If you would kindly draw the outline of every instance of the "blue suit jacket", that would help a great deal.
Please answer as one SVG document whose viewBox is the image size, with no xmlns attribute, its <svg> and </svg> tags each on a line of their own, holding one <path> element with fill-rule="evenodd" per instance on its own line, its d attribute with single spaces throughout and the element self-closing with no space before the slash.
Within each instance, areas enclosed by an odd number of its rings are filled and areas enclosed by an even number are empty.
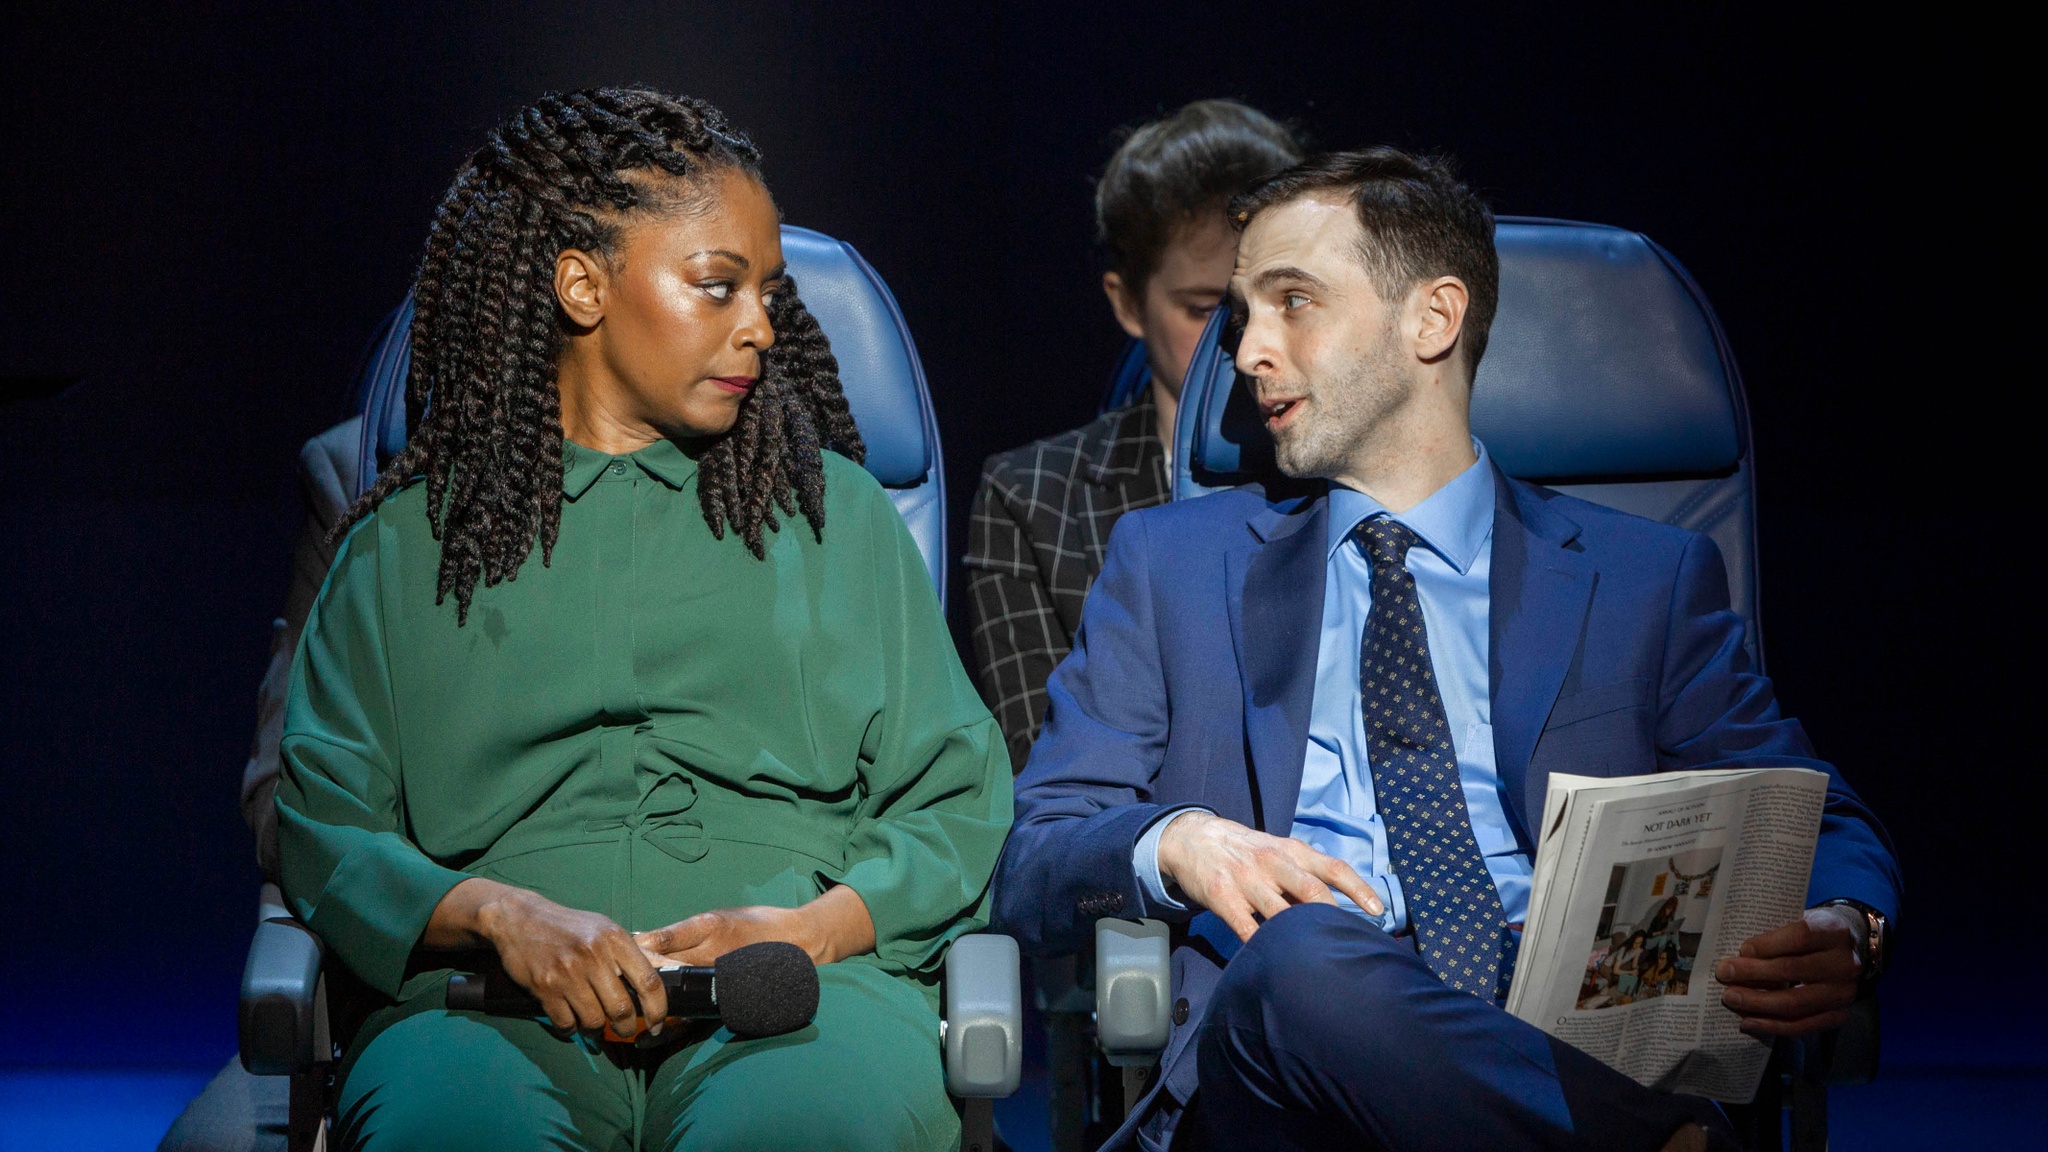
<svg viewBox="0 0 2048 1152">
<path fill-rule="evenodd" d="M 1322 494 L 1278 500 L 1250 486 L 1126 515 L 1115 528 L 1102 574 L 1088 598 L 1076 646 L 1050 680 L 1047 720 L 1018 783 L 1016 822 L 995 882 L 995 927 L 1037 954 L 1071 953 L 1088 945 L 1098 916 L 1155 917 L 1183 926 L 1192 914 L 1159 907 L 1147 898 L 1132 869 L 1134 843 L 1154 817 L 1173 806 L 1200 804 L 1241 823 L 1284 837 L 1293 822 L 1306 748 L 1324 593 L 1327 501 Z M 1769 680 L 1750 667 L 1719 551 L 1709 538 L 1515 481 L 1496 471 L 1496 520 L 1492 547 L 1489 676 L 1496 761 L 1517 835 L 1528 852 L 1551 772 L 1606 776 L 1763 763 L 1803 765 L 1830 774 L 1830 786 L 1809 901 L 1853 897 L 1896 918 L 1901 886 L 1888 834 L 1831 766 L 1816 759 L 1799 723 L 1780 715 Z M 1173 994 L 1189 1005 L 1164 1054 L 1162 1086 L 1184 1104 L 1195 1085 L 1194 1035 L 1224 962 L 1206 938 L 1176 929 Z"/>
</svg>

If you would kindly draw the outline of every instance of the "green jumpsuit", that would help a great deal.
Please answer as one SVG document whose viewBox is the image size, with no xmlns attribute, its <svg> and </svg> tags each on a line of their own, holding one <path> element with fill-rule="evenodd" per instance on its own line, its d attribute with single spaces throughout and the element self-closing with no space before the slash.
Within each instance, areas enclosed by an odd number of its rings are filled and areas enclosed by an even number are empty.
<svg viewBox="0 0 2048 1152">
<path fill-rule="evenodd" d="M 963 674 L 919 553 L 884 492 L 859 466 L 827 452 L 823 538 L 798 516 L 771 533 L 764 563 L 731 532 L 717 540 L 702 517 L 692 456 L 666 440 L 622 458 L 565 445 L 564 510 L 550 565 L 532 554 L 513 581 L 477 589 L 466 626 L 457 628 L 454 598 L 436 605 L 438 555 L 418 483 L 395 494 L 344 541 L 293 664 L 277 797 L 284 892 L 340 961 L 381 997 L 344 1052 L 334 1134 L 341 1146 L 386 1149 L 892 1149 L 951 1147 L 959 1126 L 943 1088 L 934 972 L 949 941 L 984 924 L 986 891 L 1011 818 L 1010 774 L 1000 732 Z M 748 1042 L 707 1026 L 652 1054 L 583 1037 L 557 1038 L 539 1020 L 491 1018 L 444 1008 L 451 955 L 415 948 L 438 900 L 467 876 L 487 876 L 644 931 L 709 909 L 756 904 L 795 907 L 842 883 L 860 894 L 876 925 L 875 953 L 824 967 L 815 1024 L 791 1035 Z"/>
</svg>

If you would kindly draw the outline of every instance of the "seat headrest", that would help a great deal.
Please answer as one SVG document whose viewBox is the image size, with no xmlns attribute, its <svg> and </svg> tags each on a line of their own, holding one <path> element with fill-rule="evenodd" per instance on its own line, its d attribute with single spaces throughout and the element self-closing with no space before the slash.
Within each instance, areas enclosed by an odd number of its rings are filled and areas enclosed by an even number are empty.
<svg viewBox="0 0 2048 1152">
<path fill-rule="evenodd" d="M 842 385 L 867 450 L 866 468 L 884 487 L 907 488 L 927 482 L 937 456 L 935 422 L 929 418 L 926 382 L 918 355 L 895 299 L 879 276 L 851 245 L 808 229 L 786 225 L 781 228 L 784 257 L 805 303 L 830 339 Z M 355 409 L 366 418 L 360 474 L 366 487 L 407 439 L 404 386 L 410 362 L 409 335 L 413 307 L 410 296 L 384 321 L 358 375 Z"/>
<path fill-rule="evenodd" d="M 409 334 L 414 315 L 413 297 L 409 291 L 402 303 L 382 320 L 353 387 L 352 410 L 362 415 L 363 425 L 357 472 L 360 489 L 367 491 L 387 462 L 403 448 L 407 438 L 405 388 L 411 361 Z"/>
<path fill-rule="evenodd" d="M 1711 308 L 1679 262 L 1641 234 L 1617 228 L 1568 222 L 1509 218 L 1497 226 L 1496 243 L 1501 255 L 1500 310 L 1474 385 L 1473 428 L 1506 472 L 1526 478 L 1606 478 L 1723 472 L 1737 465 L 1745 449 L 1734 364 Z"/>
<path fill-rule="evenodd" d="M 1148 346 L 1142 339 L 1128 338 L 1115 363 L 1098 409 L 1098 415 L 1124 407 L 1137 401 L 1151 382 Z"/>
<path fill-rule="evenodd" d="M 803 301 L 830 339 L 843 388 L 867 449 L 866 469 L 885 487 L 907 487 L 923 483 L 932 466 L 934 433 L 923 411 L 926 384 L 921 363 L 897 303 L 882 279 L 851 245 L 802 227 L 782 226 L 782 243 L 785 260 Z"/>
<path fill-rule="evenodd" d="M 1474 387 L 1472 425 L 1496 461 L 1509 475 L 1532 480 L 1640 479 L 1721 474 L 1737 466 L 1747 449 L 1747 431 L 1737 371 L 1716 317 L 1689 275 L 1670 255 L 1639 233 L 1601 225 L 1507 217 L 1497 224 L 1496 241 L 1501 263 L 1500 303 Z M 1273 475 L 1271 444 L 1249 396 L 1237 383 L 1220 311 L 1206 331 L 1189 368 L 1192 426 L 1181 436 L 1195 483 L 1212 488 Z"/>
</svg>

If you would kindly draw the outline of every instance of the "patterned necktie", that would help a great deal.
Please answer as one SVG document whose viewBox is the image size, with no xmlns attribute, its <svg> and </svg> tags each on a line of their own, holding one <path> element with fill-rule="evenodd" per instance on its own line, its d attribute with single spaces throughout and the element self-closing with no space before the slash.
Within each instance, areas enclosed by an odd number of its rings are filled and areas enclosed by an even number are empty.
<svg viewBox="0 0 2048 1152">
<path fill-rule="evenodd" d="M 1361 685 L 1366 743 L 1378 811 L 1385 823 L 1394 873 L 1400 878 L 1422 955 L 1429 968 L 1450 986 L 1496 1003 L 1506 991 L 1512 941 L 1500 899 L 1477 844 L 1461 783 L 1455 749 L 1433 669 L 1427 632 L 1406 555 L 1419 539 L 1409 528 L 1388 518 L 1375 517 L 1355 530 L 1371 564 L 1371 609 L 1361 649 Z"/>
</svg>

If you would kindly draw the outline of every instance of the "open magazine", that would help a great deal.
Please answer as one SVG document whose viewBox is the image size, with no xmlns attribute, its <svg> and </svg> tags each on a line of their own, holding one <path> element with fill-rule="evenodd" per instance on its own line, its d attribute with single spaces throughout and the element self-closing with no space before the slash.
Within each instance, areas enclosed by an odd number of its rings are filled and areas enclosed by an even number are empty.
<svg viewBox="0 0 2048 1152">
<path fill-rule="evenodd" d="M 1549 780 L 1528 916 L 1507 1004 L 1508 1011 L 1648 1086 L 1738 1103 L 1752 1100 L 1769 1056 L 1769 1044 L 1740 1033 L 1736 1014 L 1724 1007 L 1714 969 L 1748 938 L 1798 919 L 1804 905 L 1827 786 L 1825 774 L 1800 767 L 1679 772 L 1609 779 L 1556 774 Z"/>
</svg>

